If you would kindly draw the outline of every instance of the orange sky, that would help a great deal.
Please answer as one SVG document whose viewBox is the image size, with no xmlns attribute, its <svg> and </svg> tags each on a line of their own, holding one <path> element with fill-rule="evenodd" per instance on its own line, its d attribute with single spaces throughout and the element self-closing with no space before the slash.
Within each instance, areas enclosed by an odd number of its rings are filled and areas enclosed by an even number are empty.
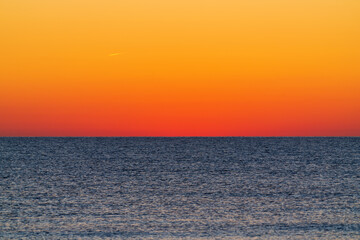
<svg viewBox="0 0 360 240">
<path fill-rule="evenodd" d="M 360 0 L 355 0 L 185 0 L 50 0 L 0 0 L 0 136 L 360 136 Z"/>
</svg>

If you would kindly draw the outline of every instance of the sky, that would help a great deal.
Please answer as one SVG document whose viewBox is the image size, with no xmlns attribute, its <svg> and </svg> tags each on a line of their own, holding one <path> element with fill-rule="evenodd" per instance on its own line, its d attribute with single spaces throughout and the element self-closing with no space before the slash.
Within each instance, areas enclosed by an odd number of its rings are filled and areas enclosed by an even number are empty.
<svg viewBox="0 0 360 240">
<path fill-rule="evenodd" d="M 0 136 L 360 136 L 360 0 L 194 0 L 30 0 L 0 0 Z"/>
</svg>

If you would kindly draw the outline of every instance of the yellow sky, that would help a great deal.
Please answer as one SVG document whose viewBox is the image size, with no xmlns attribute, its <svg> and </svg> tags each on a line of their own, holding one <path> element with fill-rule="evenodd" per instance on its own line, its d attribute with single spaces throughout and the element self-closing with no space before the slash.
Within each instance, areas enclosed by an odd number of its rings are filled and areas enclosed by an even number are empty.
<svg viewBox="0 0 360 240">
<path fill-rule="evenodd" d="M 238 119 L 243 114 L 261 117 L 260 113 L 254 113 L 254 109 L 263 112 L 269 108 L 273 110 L 273 125 L 267 124 L 267 130 L 282 124 L 276 116 L 290 114 L 289 122 L 296 121 L 289 128 L 288 133 L 301 128 L 292 115 L 283 109 L 283 104 L 297 106 L 304 116 L 315 116 L 320 111 L 317 122 L 326 122 L 326 118 L 343 115 L 329 126 L 328 132 L 341 132 L 340 125 L 350 124 L 353 130 L 347 130 L 347 134 L 352 131 L 359 131 L 360 109 L 360 0 L 253 0 L 249 1 L 235 0 L 184 0 L 180 1 L 158 0 L 61 0 L 0 0 L 0 31 L 1 35 L 0 82 L 0 112 L 2 116 L 0 134 L 20 134 L 24 118 L 34 119 L 32 123 L 26 124 L 28 133 L 40 121 L 52 121 L 49 111 L 54 108 L 61 112 L 75 128 L 79 122 L 70 122 L 71 115 L 85 108 L 87 112 L 78 117 L 85 120 L 94 105 L 95 112 L 105 106 L 110 106 L 105 115 L 117 108 L 124 116 L 130 108 L 134 115 L 126 121 L 132 122 L 152 114 L 143 113 L 145 108 L 152 109 L 154 115 L 162 114 L 165 102 L 179 107 L 178 115 L 195 114 L 184 110 L 197 103 L 200 109 L 206 109 L 206 116 L 228 115 L 222 124 L 230 124 L 238 135 L 243 130 L 228 119 Z M 234 113 L 223 113 L 224 105 L 231 109 L 243 109 Z M 47 131 L 60 132 L 61 126 L 56 124 Z M 167 126 L 175 134 L 176 121 Z M 123 125 L 124 129 L 141 127 L 135 125 Z M 93 114 L 101 125 L 105 120 Z M 122 127 L 117 125 L 117 134 L 121 134 Z M 186 134 L 192 134 L 191 130 L 184 127 Z M 195 118 L 195 122 L 208 121 Z M 142 127 L 152 129 L 152 124 Z M 318 106 L 309 110 L 310 105 Z M 211 123 L 212 129 L 218 125 Z M 242 125 L 251 123 L 244 121 Z M 307 125 L 312 125 L 309 119 Z"/>
</svg>

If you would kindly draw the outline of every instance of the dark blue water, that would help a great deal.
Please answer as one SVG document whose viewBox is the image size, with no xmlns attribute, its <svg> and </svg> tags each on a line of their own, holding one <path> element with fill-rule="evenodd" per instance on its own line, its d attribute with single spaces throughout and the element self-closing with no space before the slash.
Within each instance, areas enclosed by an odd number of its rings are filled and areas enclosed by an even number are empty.
<svg viewBox="0 0 360 240">
<path fill-rule="evenodd" d="M 343 239 L 360 239 L 360 138 L 0 138 L 0 238 L 11 239 L 90 239 L 94 238 L 143 239 Z"/>
</svg>

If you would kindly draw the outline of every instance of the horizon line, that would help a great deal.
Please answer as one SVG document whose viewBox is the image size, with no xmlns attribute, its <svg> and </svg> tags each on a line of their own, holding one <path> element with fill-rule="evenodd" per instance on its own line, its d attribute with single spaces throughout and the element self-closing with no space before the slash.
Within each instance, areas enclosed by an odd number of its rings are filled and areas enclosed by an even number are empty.
<svg viewBox="0 0 360 240">
<path fill-rule="evenodd" d="M 328 138 L 356 138 L 360 137 L 360 136 L 0 136 L 0 138 Z"/>
</svg>

